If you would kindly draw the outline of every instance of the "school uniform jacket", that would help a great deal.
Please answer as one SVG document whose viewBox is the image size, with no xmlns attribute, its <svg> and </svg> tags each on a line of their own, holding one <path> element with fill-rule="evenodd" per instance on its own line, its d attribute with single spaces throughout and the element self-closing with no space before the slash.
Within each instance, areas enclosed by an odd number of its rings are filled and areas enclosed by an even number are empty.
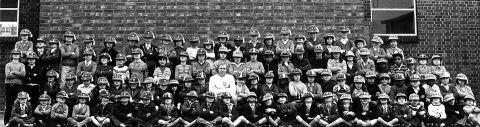
<svg viewBox="0 0 480 127">
<path fill-rule="evenodd" d="M 31 103 L 28 102 L 26 103 L 24 108 L 22 109 L 20 104 L 21 103 L 17 102 L 13 105 L 13 108 L 11 112 L 13 118 L 14 117 L 20 118 L 24 119 L 21 116 L 25 114 L 27 115 L 26 119 L 29 119 L 33 117 L 33 112 L 34 108 L 33 110 Z"/>
<path fill-rule="evenodd" d="M 364 110 L 364 108 L 360 102 L 354 106 L 353 110 L 355 113 L 358 119 L 365 120 L 370 120 L 378 118 L 379 116 L 378 108 L 376 104 L 372 102 L 368 102 L 370 103 L 366 106 L 368 106 L 368 110 Z"/>
<path fill-rule="evenodd" d="M 320 110 L 320 108 L 319 108 L 317 103 L 313 102 L 312 103 L 309 110 L 307 110 L 307 105 L 304 103 L 299 106 L 297 110 L 297 114 L 304 120 L 308 120 L 308 118 L 315 118 L 318 114 L 319 116 Z M 312 120 L 314 119 L 309 119 Z"/>
<path fill-rule="evenodd" d="M 135 111 L 135 107 L 133 103 L 129 102 L 128 101 L 127 105 L 124 105 L 120 102 L 118 102 L 114 104 L 114 109 L 113 116 L 115 116 L 115 118 L 121 122 L 124 122 L 128 120 L 127 114 L 131 114 L 130 113 L 134 116 L 136 112 Z"/>
<path fill-rule="evenodd" d="M 172 121 L 178 118 L 179 116 L 179 109 L 173 104 L 171 105 L 161 104 L 159 108 L 158 114 L 160 117 L 160 119 L 167 121 Z"/>
<path fill-rule="evenodd" d="M 115 110 L 113 106 L 114 106 L 114 103 L 110 102 L 105 105 L 101 104 L 101 103 L 96 105 L 92 110 L 92 116 L 99 117 L 103 117 L 110 118 L 113 114 L 114 110 Z"/>
<path fill-rule="evenodd" d="M 247 120 L 251 121 L 255 121 L 259 119 L 259 118 L 254 116 L 254 115 L 258 115 L 258 116 L 262 114 L 264 111 L 261 110 L 261 105 L 256 103 L 253 109 L 252 108 L 249 104 L 248 102 L 247 104 L 245 104 L 239 108 L 240 110 L 239 115 L 244 116 Z M 277 112 L 279 112 L 278 110 Z"/>
</svg>

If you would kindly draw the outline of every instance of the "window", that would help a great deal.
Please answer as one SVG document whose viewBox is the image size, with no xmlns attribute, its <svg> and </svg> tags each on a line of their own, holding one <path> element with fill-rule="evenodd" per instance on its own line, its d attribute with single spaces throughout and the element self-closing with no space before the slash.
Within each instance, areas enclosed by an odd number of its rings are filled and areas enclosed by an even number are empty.
<svg viewBox="0 0 480 127">
<path fill-rule="evenodd" d="M 18 36 L 19 16 L 19 0 L 0 0 L 0 37 L 16 37 Z"/>
<path fill-rule="evenodd" d="M 371 0 L 371 14 L 372 30 L 374 35 L 381 36 L 397 35 L 400 36 L 417 36 L 416 9 L 415 0 Z"/>
</svg>

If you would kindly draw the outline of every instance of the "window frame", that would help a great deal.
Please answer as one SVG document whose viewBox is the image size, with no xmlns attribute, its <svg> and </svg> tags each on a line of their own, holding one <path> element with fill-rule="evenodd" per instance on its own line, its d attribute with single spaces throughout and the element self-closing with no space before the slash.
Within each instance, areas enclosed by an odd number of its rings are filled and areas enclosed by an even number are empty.
<svg viewBox="0 0 480 127">
<path fill-rule="evenodd" d="M 417 17 L 417 13 L 416 8 L 417 10 L 416 1 L 418 0 L 412 0 L 412 1 L 413 8 L 410 9 L 406 8 L 374 8 L 373 5 L 373 1 L 375 0 L 370 0 L 370 19 L 372 23 L 373 21 L 373 12 L 376 11 L 413 11 L 414 15 L 414 33 L 412 34 L 383 34 L 373 33 L 374 36 L 408 36 L 417 36 L 418 34 Z M 372 28 L 373 30 L 373 27 Z"/>
<path fill-rule="evenodd" d="M 4 21 L 0 21 L 0 23 L 6 23 L 13 24 L 11 23 L 15 24 L 16 23 L 17 29 L 17 34 L 15 35 L 3 35 L 0 33 L 0 37 L 18 37 L 19 32 L 20 34 L 19 27 L 19 15 L 20 11 L 19 13 L 20 7 L 20 0 L 17 0 L 17 8 L 0 8 L 0 11 L 8 10 L 12 11 L 13 10 L 17 12 L 16 20 L 17 18 L 16 22 L 8 22 Z M 0 32 L 4 29 L 2 28 L 0 28 Z"/>
</svg>

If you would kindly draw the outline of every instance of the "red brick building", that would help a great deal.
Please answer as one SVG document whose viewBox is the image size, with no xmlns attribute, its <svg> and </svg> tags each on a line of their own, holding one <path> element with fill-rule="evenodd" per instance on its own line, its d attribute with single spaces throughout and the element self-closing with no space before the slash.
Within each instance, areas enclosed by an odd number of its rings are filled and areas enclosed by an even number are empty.
<svg viewBox="0 0 480 127">
<path fill-rule="evenodd" d="M 306 26 L 314 24 L 319 27 L 321 33 L 338 33 L 337 27 L 347 25 L 352 31 L 351 38 L 358 36 L 370 38 L 379 31 L 388 32 L 380 29 L 388 29 L 392 30 L 399 29 L 392 25 L 377 29 L 376 22 L 371 20 L 373 11 L 373 19 L 388 15 L 388 13 L 376 13 L 373 8 L 380 8 L 384 5 L 388 9 L 397 8 L 403 4 L 382 5 L 382 1 L 376 0 L 212 0 L 146 0 L 19 0 L 18 17 L 19 30 L 24 29 L 30 29 L 36 38 L 40 35 L 56 35 L 60 37 L 67 28 L 77 34 L 77 38 L 81 41 L 86 34 L 94 34 L 97 41 L 108 35 L 115 35 L 121 43 L 126 41 L 125 36 L 132 31 L 142 34 L 147 30 L 153 30 L 158 35 L 167 33 L 172 34 L 176 32 L 182 33 L 188 36 L 194 34 L 200 35 L 202 41 L 208 37 L 213 37 L 221 30 L 225 30 L 232 34 L 247 34 L 250 28 L 258 28 L 262 34 L 267 32 L 278 33 L 281 26 L 288 26 L 294 34 L 305 33 Z M 479 90 L 478 84 L 480 80 L 479 75 L 480 49 L 480 1 L 474 0 L 412 0 L 403 11 L 411 11 L 409 20 L 415 25 L 413 36 L 401 36 L 399 46 L 404 49 L 407 56 L 416 56 L 421 53 L 425 53 L 429 55 L 438 54 L 444 57 L 444 63 L 448 71 L 455 75 L 460 72 L 466 73 L 471 81 L 471 85 L 475 92 Z M 17 37 L 0 37 L 0 51 L 1 65 L 5 66 L 9 59 L 8 53 L 12 50 Z M 401 24 L 403 20 L 392 19 L 381 23 L 385 24 Z M 0 94 L 0 105 L 4 103 L 4 95 Z M 102 41 L 98 41 L 97 49 L 103 45 Z M 5 81 L 3 72 L 0 76 L 0 81 Z M 4 93 L 4 86 L 0 86 L 0 93 Z M 119 43 L 116 47 L 120 48 L 123 44 Z M 4 110 L 4 106 L 0 106 L 0 111 Z M 391 0 L 384 0 L 388 2 L 396 2 Z M 5 71 L 2 66 L 0 72 Z M 9 2 L 18 0 L 6 0 Z"/>
</svg>

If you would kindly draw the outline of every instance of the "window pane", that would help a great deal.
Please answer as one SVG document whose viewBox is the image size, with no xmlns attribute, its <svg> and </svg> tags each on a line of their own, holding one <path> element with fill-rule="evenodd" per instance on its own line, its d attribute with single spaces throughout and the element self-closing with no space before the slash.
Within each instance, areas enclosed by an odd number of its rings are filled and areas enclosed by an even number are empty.
<svg viewBox="0 0 480 127">
<path fill-rule="evenodd" d="M 7 22 L 16 22 L 17 20 L 17 10 L 0 10 L 0 21 Z"/>
<path fill-rule="evenodd" d="M 18 0 L 0 0 L 0 8 L 18 8 Z"/>
<path fill-rule="evenodd" d="M 412 11 L 384 11 L 374 10 L 376 11 L 372 11 L 372 27 L 375 34 L 415 34 L 415 20 L 414 12 Z"/>
<path fill-rule="evenodd" d="M 372 8 L 414 8 L 413 2 L 415 1 L 413 0 L 372 0 Z"/>
</svg>

